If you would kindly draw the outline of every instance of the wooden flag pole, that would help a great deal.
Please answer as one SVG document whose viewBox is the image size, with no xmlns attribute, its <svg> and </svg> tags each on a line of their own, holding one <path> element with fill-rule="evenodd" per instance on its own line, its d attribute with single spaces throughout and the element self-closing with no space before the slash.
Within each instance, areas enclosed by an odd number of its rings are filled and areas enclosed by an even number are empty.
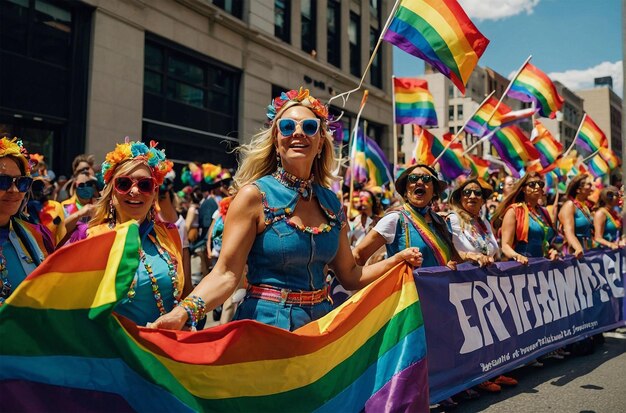
<svg viewBox="0 0 626 413">
<path fill-rule="evenodd" d="M 581 130 L 587 115 L 585 112 L 584 114 L 581 121 L 581 122 L 575 135 L 572 143 L 567 150 L 563 155 L 563 157 L 566 157 L 573 148 L 576 142 L 577 137 Z"/>
<path fill-rule="evenodd" d="M 393 170 L 394 177 L 396 169 L 398 166 L 398 137 L 396 121 L 396 109 L 395 104 L 396 106 L 395 97 L 395 76 L 392 75 L 392 115 L 393 123 L 392 121 L 393 135 L 392 133 L 393 139 Z"/>
</svg>

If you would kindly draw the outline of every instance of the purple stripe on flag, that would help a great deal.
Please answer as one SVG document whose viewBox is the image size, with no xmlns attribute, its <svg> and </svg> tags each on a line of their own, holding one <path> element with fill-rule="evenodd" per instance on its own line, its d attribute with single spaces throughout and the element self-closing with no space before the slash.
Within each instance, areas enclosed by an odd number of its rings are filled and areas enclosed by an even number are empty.
<svg viewBox="0 0 626 413">
<path fill-rule="evenodd" d="M 405 117 L 399 115 L 396 119 L 396 124 L 415 124 L 423 126 L 437 126 L 437 120 L 430 117 L 413 117 L 409 116 Z"/>
<path fill-rule="evenodd" d="M 369 412 L 429 412 L 429 400 L 428 377 L 427 360 L 424 358 L 411 365 L 394 376 L 378 391 L 366 402 L 364 411 Z"/>
<path fill-rule="evenodd" d="M 403 35 L 392 31 L 393 25 L 387 30 L 383 39 L 395 45 L 406 52 L 422 59 L 428 62 L 435 67 L 443 74 L 447 77 L 450 77 L 451 71 L 449 67 L 439 60 L 424 53 L 414 44 Z M 428 47 L 431 51 L 432 49 L 428 43 Z"/>
</svg>

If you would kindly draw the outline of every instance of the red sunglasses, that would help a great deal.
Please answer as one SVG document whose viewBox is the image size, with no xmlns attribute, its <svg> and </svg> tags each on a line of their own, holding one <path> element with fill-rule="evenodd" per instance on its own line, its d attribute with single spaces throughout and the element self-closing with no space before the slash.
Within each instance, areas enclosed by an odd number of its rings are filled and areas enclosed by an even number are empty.
<svg viewBox="0 0 626 413">
<path fill-rule="evenodd" d="M 153 194 L 156 188 L 156 183 L 153 177 L 143 177 L 138 179 L 134 179 L 130 177 L 126 176 L 121 176 L 114 179 L 114 187 L 117 192 L 121 194 L 128 194 L 133 187 L 136 186 L 140 193 L 144 194 L 149 195 Z"/>
</svg>

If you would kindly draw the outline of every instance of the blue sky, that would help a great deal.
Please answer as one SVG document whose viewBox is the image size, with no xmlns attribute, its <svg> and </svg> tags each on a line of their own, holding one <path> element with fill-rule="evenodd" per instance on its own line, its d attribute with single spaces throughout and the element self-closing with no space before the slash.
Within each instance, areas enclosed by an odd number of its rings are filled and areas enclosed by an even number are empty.
<svg viewBox="0 0 626 413">
<path fill-rule="evenodd" d="M 459 0 L 461 4 L 481 32 L 489 39 L 490 43 L 478 64 L 491 67 L 508 78 L 529 55 L 533 54 L 532 63 L 545 72 L 552 78 L 560 81 L 573 90 L 592 88 L 594 77 L 612 75 L 615 92 L 622 96 L 623 69 L 622 65 L 621 0 Z M 394 47 L 394 75 L 401 77 L 418 76 L 423 73 L 424 65 L 422 61 Z"/>
</svg>

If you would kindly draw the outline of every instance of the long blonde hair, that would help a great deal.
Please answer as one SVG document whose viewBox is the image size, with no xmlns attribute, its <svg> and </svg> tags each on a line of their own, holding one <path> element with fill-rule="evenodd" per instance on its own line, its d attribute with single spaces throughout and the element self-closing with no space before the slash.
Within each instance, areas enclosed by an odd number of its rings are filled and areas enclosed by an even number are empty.
<svg viewBox="0 0 626 413">
<path fill-rule="evenodd" d="M 114 184 L 114 181 L 116 177 L 130 174 L 134 169 L 140 165 L 144 165 L 147 169 L 151 171 L 151 168 L 148 167 L 146 161 L 138 159 L 131 159 L 124 162 L 116 168 L 110 181 L 105 186 L 101 193 L 100 197 L 95 204 L 95 212 L 92 218 L 88 223 L 88 229 L 98 225 L 110 222 L 113 218 L 110 211 Z"/>
<path fill-rule="evenodd" d="M 307 102 L 290 101 L 283 106 L 271 123 L 269 127 L 254 135 L 250 143 L 240 145 L 237 149 L 239 156 L 239 167 L 233 178 L 233 183 L 231 189 L 231 195 L 235 195 L 242 187 L 276 171 L 277 167 L 277 155 L 275 143 L 277 135 L 277 121 L 287 109 L 296 106 L 308 107 Z M 327 119 L 321 118 L 320 127 L 320 132 L 323 143 L 320 159 L 315 158 L 312 168 L 315 182 L 325 187 L 330 187 L 336 162 L 332 141 L 332 137 L 327 127 Z"/>
</svg>

